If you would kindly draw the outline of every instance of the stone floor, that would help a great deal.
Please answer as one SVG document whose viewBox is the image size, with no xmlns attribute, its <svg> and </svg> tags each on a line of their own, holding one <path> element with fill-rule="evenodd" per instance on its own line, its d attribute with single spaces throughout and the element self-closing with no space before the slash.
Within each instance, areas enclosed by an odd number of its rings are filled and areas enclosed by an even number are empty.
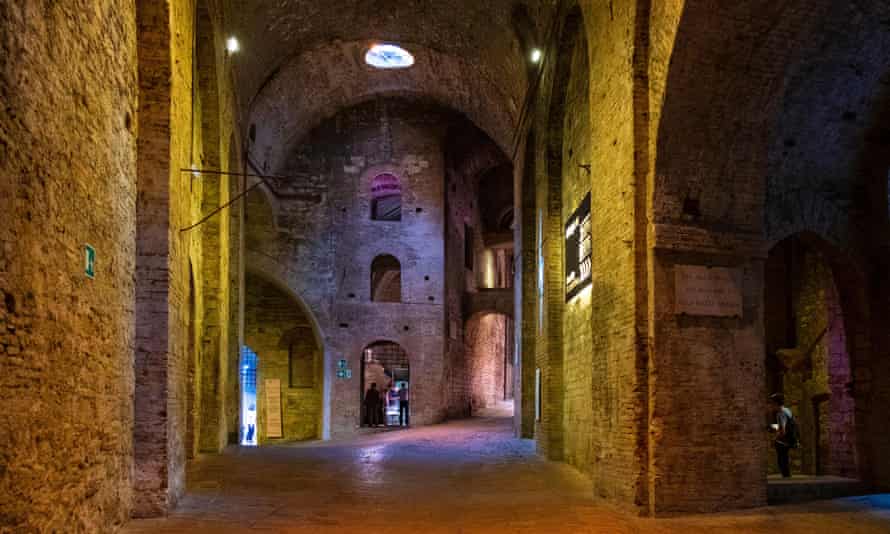
<svg viewBox="0 0 890 534">
<path fill-rule="evenodd" d="M 484 417 L 449 424 L 362 436 L 347 442 L 327 442 L 247 449 L 234 448 L 221 455 L 202 458 L 190 472 L 190 489 L 174 513 L 166 519 L 133 521 L 123 530 L 128 533 L 205 533 L 244 532 L 289 533 L 329 532 L 466 533 L 559 533 L 602 532 L 611 534 L 647 532 L 660 533 L 738 532 L 755 533 L 890 533 L 890 496 L 863 497 L 791 506 L 779 506 L 741 512 L 656 520 L 632 516 L 589 497 L 585 478 L 565 465 L 543 461 L 534 455 L 532 442 L 510 438 L 510 420 L 502 417 Z"/>
</svg>

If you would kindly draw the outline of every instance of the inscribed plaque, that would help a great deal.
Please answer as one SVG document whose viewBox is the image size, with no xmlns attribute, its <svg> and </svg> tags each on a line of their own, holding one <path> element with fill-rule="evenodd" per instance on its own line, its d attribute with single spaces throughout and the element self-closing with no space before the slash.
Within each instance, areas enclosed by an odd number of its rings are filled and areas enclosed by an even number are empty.
<svg viewBox="0 0 890 534">
<path fill-rule="evenodd" d="M 743 304 L 742 275 L 739 269 L 720 267 L 711 267 L 691 265 L 675 265 L 675 313 L 702 316 L 730 317 L 743 315 Z"/>
<path fill-rule="evenodd" d="M 282 438 L 281 396 L 281 385 L 279 379 L 265 379 L 265 386 L 266 414 L 266 438 Z"/>
</svg>

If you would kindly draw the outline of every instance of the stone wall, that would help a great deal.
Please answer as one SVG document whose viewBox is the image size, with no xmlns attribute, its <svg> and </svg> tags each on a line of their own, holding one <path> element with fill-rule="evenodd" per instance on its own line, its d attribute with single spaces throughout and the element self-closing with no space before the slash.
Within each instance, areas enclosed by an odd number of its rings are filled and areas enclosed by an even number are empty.
<svg viewBox="0 0 890 534">
<path fill-rule="evenodd" d="M 0 183 L 0 485 L 0 532 L 105 531 L 117 528 L 127 518 L 132 497 L 133 367 L 133 279 L 136 221 L 136 15 L 133 3 L 94 2 L 89 10 L 75 2 L 4 2 L 0 7 Z M 96 250 L 94 278 L 85 274 L 85 245 Z"/>
</svg>

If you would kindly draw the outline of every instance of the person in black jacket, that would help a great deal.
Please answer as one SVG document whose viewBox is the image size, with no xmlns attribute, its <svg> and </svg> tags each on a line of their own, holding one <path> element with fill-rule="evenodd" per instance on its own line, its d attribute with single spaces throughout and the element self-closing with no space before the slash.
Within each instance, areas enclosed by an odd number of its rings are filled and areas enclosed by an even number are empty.
<svg viewBox="0 0 890 534">
<path fill-rule="evenodd" d="M 380 424 L 380 411 L 381 398 L 376 383 L 372 383 L 370 389 L 366 392 L 364 401 L 366 414 L 368 419 L 368 425 L 374 427 Z"/>
</svg>

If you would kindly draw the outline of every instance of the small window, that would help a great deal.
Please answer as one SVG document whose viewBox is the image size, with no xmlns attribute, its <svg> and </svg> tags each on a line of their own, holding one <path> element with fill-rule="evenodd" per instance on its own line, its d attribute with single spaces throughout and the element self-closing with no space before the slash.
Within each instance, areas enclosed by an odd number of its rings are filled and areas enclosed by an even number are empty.
<svg viewBox="0 0 890 534">
<path fill-rule="evenodd" d="M 371 267 L 371 300 L 377 302 L 401 302 L 401 269 L 399 261 L 393 256 L 389 255 L 382 255 L 375 258 Z"/>
<path fill-rule="evenodd" d="M 383 173 L 374 177 L 371 186 L 371 219 L 383 221 L 401 221 L 402 195 L 399 177 L 389 173 Z"/>
</svg>

